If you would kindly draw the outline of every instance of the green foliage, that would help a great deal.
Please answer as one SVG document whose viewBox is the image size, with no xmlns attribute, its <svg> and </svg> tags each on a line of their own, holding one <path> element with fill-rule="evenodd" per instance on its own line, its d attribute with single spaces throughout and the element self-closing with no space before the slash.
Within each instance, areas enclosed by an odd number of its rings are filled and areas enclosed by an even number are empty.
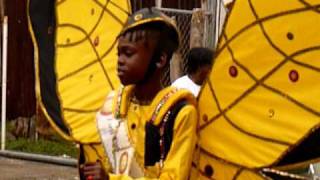
<svg viewBox="0 0 320 180">
<path fill-rule="evenodd" d="M 11 150 L 25 152 L 32 153 L 49 155 L 58 156 L 66 155 L 75 158 L 77 158 L 78 154 L 77 150 L 76 145 L 70 142 L 67 142 L 60 139 L 56 140 L 52 140 L 40 139 L 36 141 L 25 138 L 19 138 L 15 140 L 8 140 L 6 144 L 6 148 L 7 150 Z"/>
</svg>

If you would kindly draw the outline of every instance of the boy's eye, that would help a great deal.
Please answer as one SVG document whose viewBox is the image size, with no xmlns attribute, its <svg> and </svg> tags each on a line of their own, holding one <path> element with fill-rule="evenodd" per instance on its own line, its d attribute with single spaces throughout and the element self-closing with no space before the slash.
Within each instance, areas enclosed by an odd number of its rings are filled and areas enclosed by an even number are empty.
<svg viewBox="0 0 320 180">
<path fill-rule="evenodd" d="M 125 50 L 124 53 L 126 56 L 131 56 L 135 53 L 131 50 Z"/>
<path fill-rule="evenodd" d="M 131 50 L 127 50 L 126 49 L 125 54 L 132 54 L 132 51 Z"/>
<path fill-rule="evenodd" d="M 133 48 L 127 47 L 121 47 L 119 48 L 118 49 L 118 56 L 124 55 L 125 56 L 129 57 L 135 54 L 136 52 L 137 51 Z"/>
</svg>

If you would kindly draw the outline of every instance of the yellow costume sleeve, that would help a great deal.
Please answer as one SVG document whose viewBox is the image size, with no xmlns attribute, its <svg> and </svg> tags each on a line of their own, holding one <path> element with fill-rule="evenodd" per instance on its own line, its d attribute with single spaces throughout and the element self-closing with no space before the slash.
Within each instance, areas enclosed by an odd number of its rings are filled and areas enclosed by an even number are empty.
<svg viewBox="0 0 320 180">
<path fill-rule="evenodd" d="M 161 179 L 165 180 L 170 179 L 174 180 L 187 179 L 189 172 L 191 168 L 192 156 L 195 148 L 196 140 L 196 133 L 197 121 L 198 117 L 196 109 L 193 105 L 187 105 L 181 109 L 181 110 L 178 114 L 175 120 L 174 129 L 173 142 L 172 140 L 171 148 L 164 163 L 164 167 L 162 169 L 159 174 L 159 178 L 149 178 L 147 177 L 137 178 L 142 180 L 146 179 Z M 118 175 L 110 174 L 110 180 L 129 180 L 134 178 L 123 175 Z"/>
</svg>

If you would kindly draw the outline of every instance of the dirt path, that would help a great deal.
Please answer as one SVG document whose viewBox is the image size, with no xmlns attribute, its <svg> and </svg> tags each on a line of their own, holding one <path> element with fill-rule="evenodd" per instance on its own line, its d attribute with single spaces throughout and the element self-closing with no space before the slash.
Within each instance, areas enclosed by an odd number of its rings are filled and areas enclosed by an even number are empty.
<svg viewBox="0 0 320 180">
<path fill-rule="evenodd" d="M 0 157 L 0 179 L 3 180 L 59 180 L 77 180 L 79 179 L 77 169 L 73 167 L 56 165 L 36 162 L 30 161 L 21 160 L 5 158 L 4 157 Z"/>
</svg>

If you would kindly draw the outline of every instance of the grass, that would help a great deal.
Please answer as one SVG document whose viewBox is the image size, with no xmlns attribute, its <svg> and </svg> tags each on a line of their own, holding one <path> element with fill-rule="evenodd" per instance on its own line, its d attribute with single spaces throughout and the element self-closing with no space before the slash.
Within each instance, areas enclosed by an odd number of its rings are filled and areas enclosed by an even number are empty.
<svg viewBox="0 0 320 180">
<path fill-rule="evenodd" d="M 56 140 L 54 140 L 38 139 L 37 141 L 28 139 L 26 138 L 19 138 L 15 140 L 7 140 L 6 144 L 6 148 L 7 150 L 11 150 L 30 153 L 41 154 L 56 156 L 67 156 L 75 158 L 77 158 L 78 154 L 77 150 L 76 145 L 71 142 L 68 142 L 60 138 Z"/>
<path fill-rule="evenodd" d="M 39 138 L 38 140 L 34 140 L 23 137 L 13 138 L 13 135 L 10 135 L 11 133 L 14 129 L 14 124 L 11 123 L 7 123 L 6 129 L 7 133 L 6 144 L 6 150 L 10 150 L 30 153 L 57 156 L 66 156 L 74 158 L 78 158 L 78 151 L 76 145 L 72 142 L 67 141 L 57 134 L 58 133 L 53 133 L 50 137 L 50 139 Z"/>
</svg>

